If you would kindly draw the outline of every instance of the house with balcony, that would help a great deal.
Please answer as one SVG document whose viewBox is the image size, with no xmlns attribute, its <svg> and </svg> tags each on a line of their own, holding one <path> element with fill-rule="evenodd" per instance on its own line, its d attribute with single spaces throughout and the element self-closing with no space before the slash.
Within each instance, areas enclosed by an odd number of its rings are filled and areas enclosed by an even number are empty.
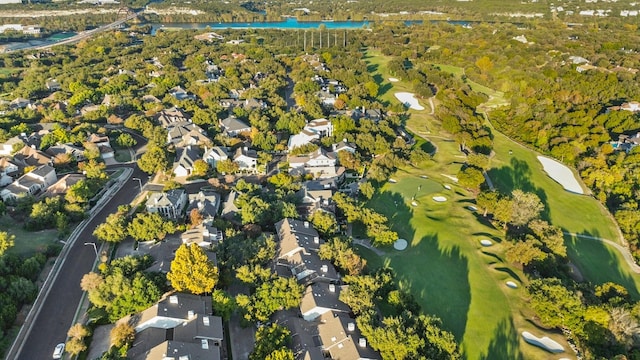
<svg viewBox="0 0 640 360">
<path fill-rule="evenodd" d="M 165 218 L 176 219 L 182 217 L 184 214 L 184 210 L 187 204 L 187 192 L 183 189 L 174 189 L 166 192 L 154 192 L 150 194 L 145 204 L 146 210 L 151 213 L 158 213 Z"/>
<path fill-rule="evenodd" d="M 21 197 L 30 195 L 34 196 L 46 190 L 46 189 L 57 181 L 57 176 L 54 168 L 48 165 L 43 165 L 30 172 L 25 174 L 6 187 L 0 192 L 0 196 L 3 201 L 15 201 Z"/>
<path fill-rule="evenodd" d="M 221 317 L 211 315 L 212 306 L 210 297 L 178 293 L 174 293 L 160 300 L 159 302 L 138 314 L 133 316 L 131 320 L 136 331 L 135 340 L 127 353 L 127 358 L 135 360 L 178 360 L 197 359 L 220 360 L 224 336 L 224 330 Z"/>
</svg>

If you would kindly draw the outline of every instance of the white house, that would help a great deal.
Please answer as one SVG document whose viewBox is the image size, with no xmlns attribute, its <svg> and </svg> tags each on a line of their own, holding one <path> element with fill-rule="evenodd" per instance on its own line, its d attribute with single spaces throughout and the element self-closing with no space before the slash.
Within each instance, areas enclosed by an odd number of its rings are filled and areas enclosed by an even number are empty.
<svg viewBox="0 0 640 360">
<path fill-rule="evenodd" d="M 176 159 L 173 166 L 173 172 L 175 176 L 180 177 L 185 177 L 191 175 L 193 171 L 195 161 L 199 160 L 200 158 L 199 152 L 197 148 L 190 145 L 185 148 L 176 148 Z"/>
<path fill-rule="evenodd" d="M 45 190 L 57 181 L 57 176 L 54 168 L 48 165 L 43 165 L 28 173 L 20 177 L 0 192 L 0 197 L 2 197 L 3 201 L 14 201 L 18 199 L 18 197 L 26 195 L 35 195 Z"/>
<path fill-rule="evenodd" d="M 332 152 L 327 152 L 321 148 L 320 148 L 306 156 L 297 156 L 289 157 L 289 170 L 290 174 L 295 175 L 313 174 L 316 178 L 328 178 L 338 176 L 340 172 L 337 166 L 337 161 L 336 154 Z"/>
<path fill-rule="evenodd" d="M 0 156 L 7 156 L 11 155 L 14 150 L 18 150 L 25 145 L 25 143 L 20 137 L 16 136 L 15 136 L 0 144 Z"/>
<path fill-rule="evenodd" d="M 226 160 L 229 158 L 228 152 L 228 148 L 219 146 L 215 146 L 210 149 L 205 148 L 205 152 L 203 156 L 203 160 L 207 162 L 212 168 L 215 168 L 218 162 Z"/>
<path fill-rule="evenodd" d="M 187 195 L 184 189 L 174 189 L 167 192 L 156 192 L 151 194 L 146 202 L 146 208 L 149 213 L 158 213 L 164 217 L 176 219 L 182 216 L 187 203 Z"/>
<path fill-rule="evenodd" d="M 240 171 L 257 172 L 257 166 L 258 156 L 256 151 L 252 149 L 245 147 L 241 147 L 236 150 L 233 161 L 238 164 Z"/>
<path fill-rule="evenodd" d="M 333 132 L 333 127 L 332 122 L 326 119 L 322 118 L 313 120 L 307 123 L 301 132 L 295 135 L 290 136 L 288 143 L 289 151 L 297 147 L 302 146 L 309 143 L 315 139 L 318 139 L 324 137 L 332 136 Z"/>
<path fill-rule="evenodd" d="M 181 239 L 183 243 L 189 245 L 194 244 L 204 248 L 208 248 L 217 243 L 223 240 L 223 235 L 221 231 L 214 227 L 204 223 L 203 223 L 195 227 L 186 231 L 181 235 Z"/>
</svg>

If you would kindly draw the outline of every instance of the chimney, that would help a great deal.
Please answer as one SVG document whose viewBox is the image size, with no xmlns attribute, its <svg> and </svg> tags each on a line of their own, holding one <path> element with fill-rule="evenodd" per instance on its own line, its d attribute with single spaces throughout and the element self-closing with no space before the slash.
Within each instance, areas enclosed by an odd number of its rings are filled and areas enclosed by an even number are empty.
<svg viewBox="0 0 640 360">
<path fill-rule="evenodd" d="M 351 322 L 349 324 L 348 322 L 347 329 L 350 333 L 351 332 L 355 331 L 355 323 Z"/>
<path fill-rule="evenodd" d="M 331 293 L 335 293 L 336 287 L 335 289 L 335 284 L 329 284 L 329 290 Z"/>
<path fill-rule="evenodd" d="M 304 222 L 304 227 L 307 228 L 309 228 L 309 222 L 307 221 Z"/>
<path fill-rule="evenodd" d="M 321 267 L 321 271 L 324 273 L 328 272 L 328 266 L 326 265 L 322 265 Z M 330 287 L 331 290 L 331 286 L 334 284 L 331 284 Z M 334 289 L 335 291 L 335 288 Z"/>
<path fill-rule="evenodd" d="M 366 339 L 364 338 L 359 338 L 358 344 L 360 348 L 365 348 L 367 345 Z"/>
</svg>

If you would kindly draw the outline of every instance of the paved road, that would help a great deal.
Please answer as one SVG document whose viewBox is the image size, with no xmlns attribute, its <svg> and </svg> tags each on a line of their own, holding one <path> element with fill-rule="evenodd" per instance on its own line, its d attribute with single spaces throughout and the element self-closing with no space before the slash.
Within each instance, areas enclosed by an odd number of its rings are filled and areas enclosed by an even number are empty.
<svg viewBox="0 0 640 360">
<path fill-rule="evenodd" d="M 55 345 L 66 340 L 66 333 L 72 323 L 78 305 L 82 297 L 83 293 L 79 286 L 81 278 L 92 269 L 96 256 L 92 246 L 84 246 L 84 242 L 98 242 L 92 234 L 96 226 L 103 222 L 108 215 L 117 211 L 118 205 L 127 204 L 139 193 L 138 183 L 128 179 L 123 186 L 89 222 L 85 228 L 81 231 L 77 239 L 71 246 L 57 276 L 53 281 L 51 290 L 46 297 L 39 313 L 33 321 L 33 326 L 27 335 L 21 349 L 16 349 L 18 354 L 10 359 L 28 360 L 43 359 L 50 359 Z M 144 185 L 148 178 L 135 164 L 120 166 L 133 168 L 132 176 L 141 179 Z"/>
</svg>

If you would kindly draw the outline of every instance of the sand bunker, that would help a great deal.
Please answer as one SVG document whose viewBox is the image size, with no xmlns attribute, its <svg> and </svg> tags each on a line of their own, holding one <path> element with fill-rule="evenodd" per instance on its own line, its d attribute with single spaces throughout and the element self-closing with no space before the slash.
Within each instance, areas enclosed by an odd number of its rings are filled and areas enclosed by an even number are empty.
<svg viewBox="0 0 640 360">
<path fill-rule="evenodd" d="M 391 77 L 387 79 L 391 82 L 398 82 L 399 80 L 399 79 L 392 77 Z"/>
<path fill-rule="evenodd" d="M 491 240 L 486 239 L 482 239 L 480 242 L 482 246 L 487 247 L 492 246 L 492 244 L 493 244 Z"/>
<path fill-rule="evenodd" d="M 447 198 L 443 196 L 434 196 L 433 199 L 434 201 L 439 202 L 446 202 L 447 200 Z"/>
<path fill-rule="evenodd" d="M 396 98 L 402 102 L 405 105 L 412 109 L 417 110 L 422 110 L 426 109 L 422 106 L 421 106 L 413 93 L 403 92 L 399 92 L 394 94 Z"/>
<path fill-rule="evenodd" d="M 391 178 L 387 181 L 390 183 L 396 183 L 398 182 L 394 179 Z"/>
<path fill-rule="evenodd" d="M 466 207 L 468 208 L 468 209 L 472 211 L 477 211 L 477 207 L 472 205 L 470 205 Z"/>
<path fill-rule="evenodd" d="M 449 185 L 445 185 L 447 184 L 443 185 L 444 188 L 448 190 L 451 190 L 451 186 Z"/>
<path fill-rule="evenodd" d="M 583 190 L 573 173 L 568 167 L 561 163 L 553 159 L 541 156 L 537 156 L 538 160 L 542 163 L 544 171 L 554 180 L 560 184 L 566 190 L 575 193 L 580 194 L 584 194 Z"/>
<path fill-rule="evenodd" d="M 519 287 L 518 286 L 515 282 L 511 281 L 507 281 L 506 284 L 509 288 L 515 289 Z"/>
<path fill-rule="evenodd" d="M 416 201 L 412 201 L 411 204 L 411 205 L 415 207 L 419 205 L 418 204 Z"/>
<path fill-rule="evenodd" d="M 564 352 L 563 346 L 548 337 L 539 338 L 532 334 L 526 331 L 523 331 L 522 334 L 523 339 L 528 343 L 537 346 L 546 350 L 552 353 L 559 353 Z"/>
<path fill-rule="evenodd" d="M 406 249 L 408 244 L 406 240 L 404 239 L 399 239 L 394 242 L 394 249 L 401 251 Z"/>
</svg>

